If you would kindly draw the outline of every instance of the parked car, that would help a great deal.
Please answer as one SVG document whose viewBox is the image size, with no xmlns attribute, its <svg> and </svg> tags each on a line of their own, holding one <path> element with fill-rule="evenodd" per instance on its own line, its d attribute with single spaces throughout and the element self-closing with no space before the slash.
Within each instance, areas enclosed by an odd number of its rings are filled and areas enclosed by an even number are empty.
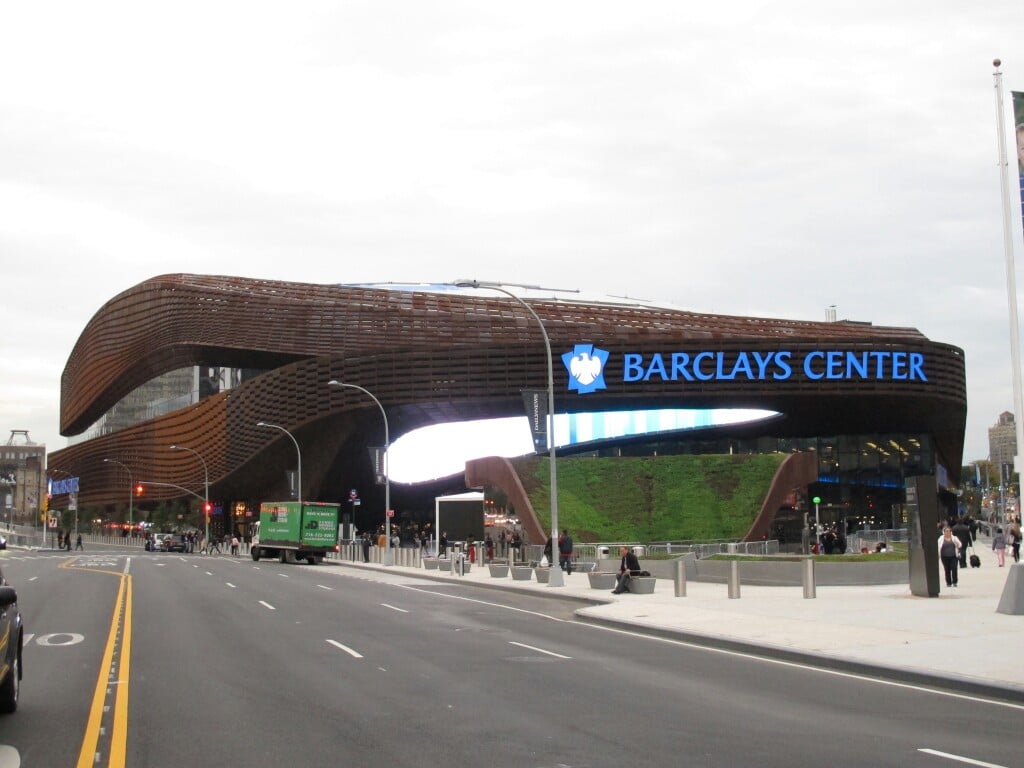
<svg viewBox="0 0 1024 768">
<path fill-rule="evenodd" d="M 186 543 L 180 535 L 169 535 L 165 540 L 166 551 L 173 552 L 179 552 L 184 553 L 186 550 Z"/>
<path fill-rule="evenodd" d="M 22 674 L 23 626 L 15 589 L 8 585 L 0 572 L 0 658 L 3 662 L 0 666 L 0 713 L 13 713 L 17 708 Z"/>
</svg>

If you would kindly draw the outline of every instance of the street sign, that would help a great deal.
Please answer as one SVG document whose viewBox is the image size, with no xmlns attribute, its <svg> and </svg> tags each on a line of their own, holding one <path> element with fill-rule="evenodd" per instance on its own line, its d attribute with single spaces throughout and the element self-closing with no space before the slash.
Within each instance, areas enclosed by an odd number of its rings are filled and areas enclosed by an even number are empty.
<svg viewBox="0 0 1024 768">
<path fill-rule="evenodd" d="M 394 517 L 395 511 L 392 509 L 388 509 L 386 515 L 389 519 L 390 518 Z"/>
<path fill-rule="evenodd" d="M 56 517 L 52 516 L 48 518 L 47 524 L 49 528 L 53 529 L 57 528 L 58 521 Z"/>
</svg>

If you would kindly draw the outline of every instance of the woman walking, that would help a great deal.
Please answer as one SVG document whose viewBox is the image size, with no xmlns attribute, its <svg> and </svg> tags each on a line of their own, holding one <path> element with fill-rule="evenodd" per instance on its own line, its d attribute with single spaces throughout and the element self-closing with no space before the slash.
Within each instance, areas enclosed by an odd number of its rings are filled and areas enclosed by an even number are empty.
<svg viewBox="0 0 1024 768">
<path fill-rule="evenodd" d="M 1004 567 L 1005 561 L 1006 537 L 1001 527 L 997 527 L 995 536 L 993 538 L 992 547 L 996 554 L 998 565 L 1000 567 Z"/>
<path fill-rule="evenodd" d="M 943 528 L 943 533 L 938 543 L 939 553 L 944 570 L 947 587 L 958 587 L 958 564 L 961 545 L 959 539 L 952 534 L 952 530 L 948 526 Z"/>
</svg>

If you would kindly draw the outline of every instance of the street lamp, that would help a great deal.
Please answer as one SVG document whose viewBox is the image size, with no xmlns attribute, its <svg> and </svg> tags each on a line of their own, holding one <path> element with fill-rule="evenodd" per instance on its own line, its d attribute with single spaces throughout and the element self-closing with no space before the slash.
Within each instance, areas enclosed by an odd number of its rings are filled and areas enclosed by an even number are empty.
<svg viewBox="0 0 1024 768">
<path fill-rule="evenodd" d="M 389 431 L 388 422 L 385 410 L 379 400 L 368 390 L 361 386 L 342 382 L 335 380 L 330 380 L 327 385 L 334 387 L 355 389 L 364 393 L 374 401 L 380 410 L 383 419 L 385 435 L 385 442 L 383 450 L 383 464 L 385 483 L 385 535 L 384 566 L 392 565 L 392 561 L 390 525 L 390 515 L 391 511 L 390 500 L 390 486 L 387 454 L 389 446 Z"/>
<path fill-rule="evenodd" d="M 505 287 L 505 285 L 538 290 L 556 290 L 554 289 L 542 289 L 538 286 L 471 280 L 456 280 L 453 284 L 458 287 L 481 289 L 491 289 L 505 294 L 526 308 L 539 325 L 544 340 L 547 359 L 548 399 L 548 433 L 550 473 L 550 500 L 552 553 L 549 580 L 549 587 L 564 586 L 564 582 L 560 568 L 555 568 L 555 559 L 557 552 L 558 530 L 556 451 L 554 431 L 554 394 L 552 356 L 550 341 L 543 322 L 528 303 Z"/>
<path fill-rule="evenodd" d="M 209 518 L 210 514 L 209 493 L 209 477 L 207 464 L 203 457 L 195 450 L 185 446 L 180 446 L 175 444 L 169 446 L 169 450 L 182 450 L 190 452 L 198 458 L 204 467 L 204 504 L 203 509 L 205 524 L 205 540 L 208 544 L 210 540 L 209 535 Z"/>
<path fill-rule="evenodd" d="M 128 473 L 129 479 L 129 537 L 131 537 L 133 532 L 133 503 L 134 483 L 131 471 L 129 467 L 120 461 L 108 458 L 102 459 L 106 463 L 113 463 L 119 465 Z"/>
<path fill-rule="evenodd" d="M 257 427 L 272 428 L 282 431 L 290 437 L 296 448 L 298 458 L 297 469 L 297 489 L 298 499 L 301 509 L 302 499 L 302 474 L 301 451 L 298 442 L 292 433 L 283 427 L 278 425 L 261 421 L 256 424 Z"/>
</svg>

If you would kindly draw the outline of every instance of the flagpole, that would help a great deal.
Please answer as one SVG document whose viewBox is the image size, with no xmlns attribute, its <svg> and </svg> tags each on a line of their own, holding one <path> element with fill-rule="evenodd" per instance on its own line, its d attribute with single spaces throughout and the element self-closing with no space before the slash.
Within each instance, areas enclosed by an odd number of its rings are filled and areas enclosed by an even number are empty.
<svg viewBox="0 0 1024 768">
<path fill-rule="evenodd" d="M 1014 457 L 1014 469 L 1019 474 L 1024 472 L 1024 459 L 1021 454 L 1024 449 L 1024 397 L 1022 393 L 1019 326 L 1013 245 L 1006 142 L 1003 103 L 1002 74 L 1000 70 L 1001 60 L 997 58 L 993 61 L 996 99 L 997 121 L 997 137 L 999 157 L 998 164 L 1003 213 L 1003 235 L 1010 323 L 1011 358 L 1016 437 L 1016 453 Z"/>
</svg>

